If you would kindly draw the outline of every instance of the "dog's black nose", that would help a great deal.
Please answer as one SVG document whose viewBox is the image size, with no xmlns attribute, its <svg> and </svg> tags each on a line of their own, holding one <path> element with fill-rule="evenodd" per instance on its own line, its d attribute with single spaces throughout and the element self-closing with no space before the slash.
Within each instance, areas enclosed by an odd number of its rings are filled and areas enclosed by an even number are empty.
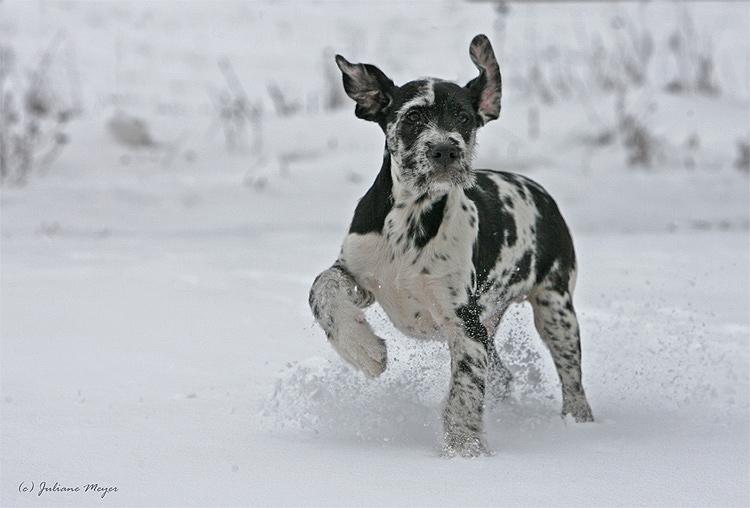
<svg viewBox="0 0 750 508">
<path fill-rule="evenodd" d="M 459 157 L 459 151 L 457 147 L 449 143 L 439 143 L 429 148 L 427 156 L 434 162 L 446 166 L 454 162 L 456 162 Z"/>
</svg>

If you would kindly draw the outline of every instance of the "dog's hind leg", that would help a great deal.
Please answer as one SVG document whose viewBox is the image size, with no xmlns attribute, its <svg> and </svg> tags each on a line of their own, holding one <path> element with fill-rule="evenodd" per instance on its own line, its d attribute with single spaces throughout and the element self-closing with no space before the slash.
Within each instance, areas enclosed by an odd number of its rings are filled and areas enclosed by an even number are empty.
<svg viewBox="0 0 750 508">
<path fill-rule="evenodd" d="M 385 342 L 373 332 L 363 313 L 362 309 L 372 304 L 374 300 L 373 294 L 359 286 L 351 274 L 338 262 L 317 276 L 310 290 L 309 303 L 315 318 L 325 332 L 331 345 L 343 359 L 369 376 L 376 377 L 386 369 L 387 358 Z"/>
<path fill-rule="evenodd" d="M 571 414 L 577 422 L 593 422 L 593 416 L 582 385 L 581 360 L 581 352 L 578 320 L 573 306 L 572 293 L 575 280 L 575 273 L 564 275 L 553 271 L 531 295 L 530 300 L 533 308 L 535 325 L 543 341 L 550 351 L 562 385 L 563 406 L 562 411 L 563 416 Z"/>
</svg>

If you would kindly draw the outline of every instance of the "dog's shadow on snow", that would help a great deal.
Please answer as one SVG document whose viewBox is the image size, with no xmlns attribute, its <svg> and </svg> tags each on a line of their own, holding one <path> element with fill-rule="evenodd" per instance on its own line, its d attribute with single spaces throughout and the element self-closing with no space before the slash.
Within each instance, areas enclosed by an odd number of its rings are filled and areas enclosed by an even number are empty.
<svg viewBox="0 0 750 508">
<path fill-rule="evenodd" d="M 446 344 L 411 340 L 401 335 L 391 326 L 378 308 L 369 311 L 368 317 L 380 335 L 385 338 L 388 346 L 389 361 L 387 370 L 377 379 L 370 379 L 347 365 L 332 353 L 325 357 L 315 357 L 288 364 L 275 380 L 273 391 L 264 403 L 261 413 L 272 433 L 298 437 L 304 435 L 332 441 L 358 441 L 404 447 L 435 447 L 441 432 L 441 410 L 449 388 L 450 358 Z M 530 433 L 539 432 L 555 422 L 559 425 L 559 387 L 554 378 L 554 370 L 542 343 L 533 333 L 528 313 L 516 308 L 510 312 L 497 336 L 503 338 L 498 344 L 503 360 L 514 375 L 511 396 L 505 401 L 489 401 L 485 417 L 490 442 L 504 439 L 500 436 L 508 429 Z"/>
</svg>

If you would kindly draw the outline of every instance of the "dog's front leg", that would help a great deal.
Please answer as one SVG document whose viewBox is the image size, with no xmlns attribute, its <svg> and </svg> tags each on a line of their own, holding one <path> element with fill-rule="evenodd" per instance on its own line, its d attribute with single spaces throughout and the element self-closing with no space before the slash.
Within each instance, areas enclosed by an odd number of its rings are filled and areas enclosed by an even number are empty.
<svg viewBox="0 0 750 508">
<path fill-rule="evenodd" d="M 470 304 L 459 308 L 456 312 L 458 318 L 448 334 L 451 360 L 451 378 L 450 389 L 443 416 L 445 437 L 444 454 L 450 456 L 474 457 L 488 452 L 483 431 L 483 414 L 488 362 L 488 332 L 479 319 L 480 309 L 475 305 Z"/>
<path fill-rule="evenodd" d="M 373 294 L 359 286 L 352 275 L 338 262 L 317 276 L 311 288 L 309 298 L 309 304 L 316 319 L 325 332 L 330 343 L 342 358 L 371 377 L 376 377 L 385 371 L 387 360 L 385 341 L 374 334 L 361 309 L 371 305 L 374 301 Z"/>
</svg>

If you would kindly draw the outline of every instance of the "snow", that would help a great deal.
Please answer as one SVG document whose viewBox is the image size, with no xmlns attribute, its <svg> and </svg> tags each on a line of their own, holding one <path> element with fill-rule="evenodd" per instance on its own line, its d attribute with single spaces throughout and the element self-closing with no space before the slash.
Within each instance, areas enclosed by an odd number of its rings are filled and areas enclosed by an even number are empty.
<svg viewBox="0 0 750 508">
<path fill-rule="evenodd" d="M 384 3 L 365 7 L 340 3 L 120 3 L 0 3 L 0 41 L 14 45 L 20 60 L 36 58 L 56 28 L 75 44 L 85 112 L 71 127 L 71 143 L 45 175 L 35 175 L 25 187 L 3 186 L 0 197 L 0 506 L 366 505 L 371 506 L 747 506 L 750 502 L 750 192 L 747 175 L 733 167 L 737 139 L 748 139 L 748 5 L 731 3 L 690 5 L 698 35 L 713 34 L 720 96 L 671 95 L 653 86 L 628 94 L 662 143 L 663 160 L 653 169 L 630 168 L 618 143 L 595 149 L 579 140 L 612 123 L 612 97 L 593 93 L 588 107 L 578 95 L 546 105 L 520 92 L 521 64 L 553 42 L 570 49 L 581 6 L 511 5 L 504 39 L 497 34 L 497 14 L 489 4 L 447 2 L 426 13 L 419 5 Z M 449 382 L 448 352 L 443 344 L 418 342 L 399 335 L 376 306 L 367 315 L 388 346 L 390 365 L 381 377 L 372 381 L 346 367 L 326 343 L 306 304 L 312 279 L 334 260 L 356 203 L 378 170 L 383 140 L 376 126 L 354 119 L 351 105 L 331 112 L 320 107 L 324 49 L 332 48 L 350 59 L 376 62 L 398 82 L 424 74 L 467 80 L 473 77 L 467 42 L 479 31 L 491 35 L 506 73 L 503 115 L 479 134 L 479 165 L 518 171 L 540 182 L 555 196 L 573 231 L 581 269 L 575 297 L 583 334 L 584 382 L 597 422 L 583 425 L 560 419 L 560 390 L 550 357 L 535 334 L 526 305 L 513 306 L 496 337 L 516 380 L 510 399 L 489 407 L 486 420 L 493 456 L 469 460 L 440 458 L 440 410 Z M 227 152 L 221 134 L 207 135 L 214 119 L 205 87 L 223 83 L 215 61 L 229 55 L 250 96 L 264 99 L 263 153 Z M 106 125 L 118 108 L 145 119 L 161 148 L 137 151 L 117 144 Z M 617 7 L 625 19 L 645 16 L 660 48 L 684 13 L 677 4 Z M 76 486 L 94 482 L 119 489 L 106 494 L 18 492 L 21 481 Z M 271 78 L 304 109 L 290 118 L 275 115 L 264 87 Z M 587 32 L 609 34 L 612 6 L 587 4 Z M 540 107 L 541 133 L 537 141 L 527 138 L 528 106 Z M 683 143 L 694 132 L 702 141 L 693 152 Z M 649 70 L 655 77 L 670 67 L 665 63 Z"/>
</svg>

